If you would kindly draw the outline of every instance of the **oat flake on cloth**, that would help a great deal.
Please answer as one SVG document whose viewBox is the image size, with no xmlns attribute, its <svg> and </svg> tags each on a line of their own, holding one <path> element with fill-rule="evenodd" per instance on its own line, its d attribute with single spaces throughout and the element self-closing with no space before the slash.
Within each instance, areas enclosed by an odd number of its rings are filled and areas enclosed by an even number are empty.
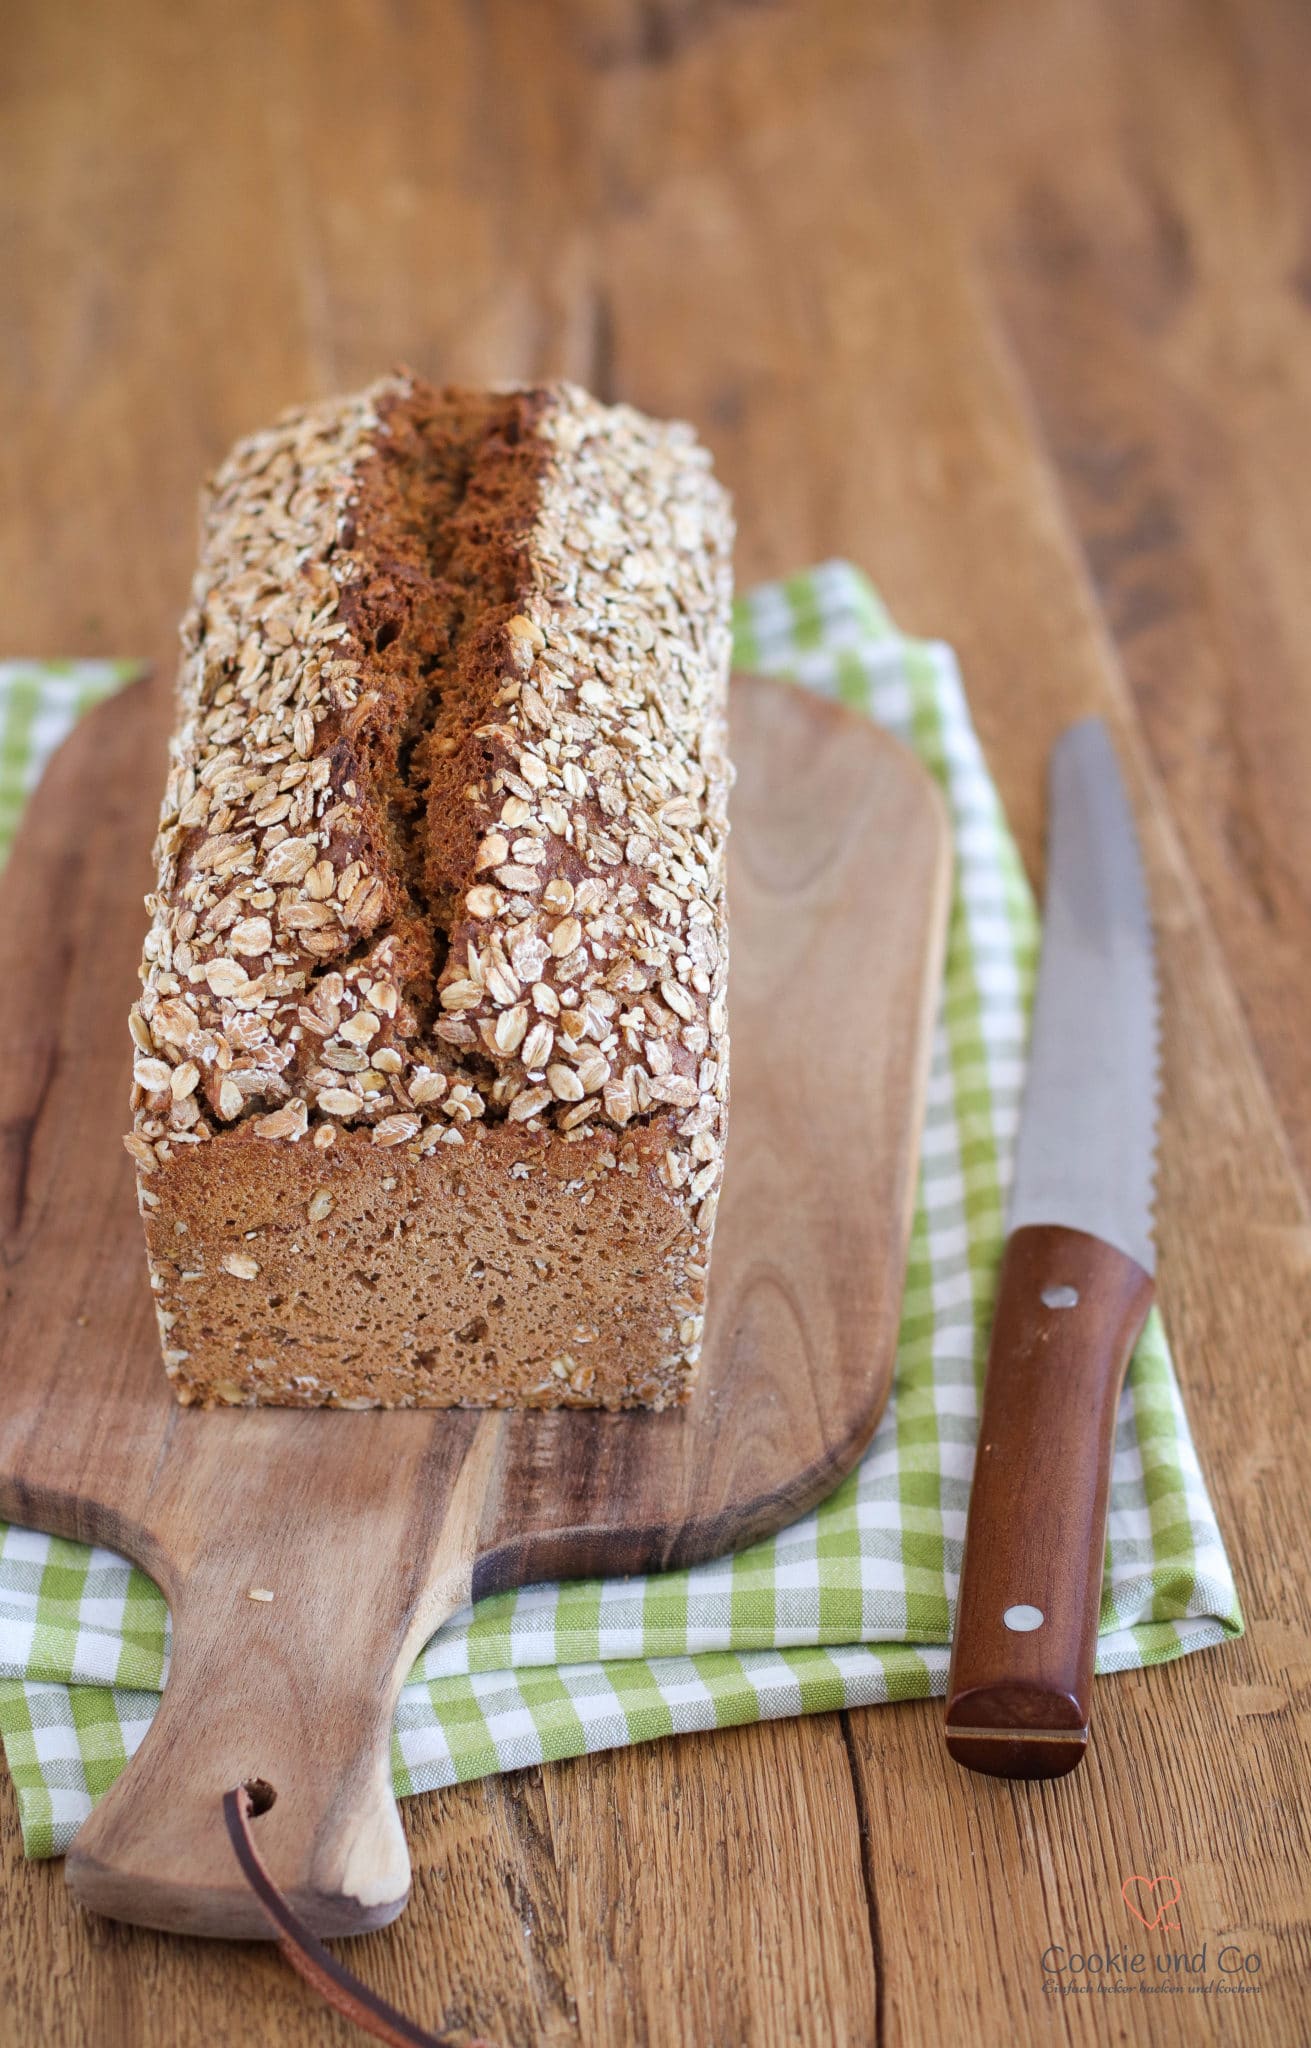
<svg viewBox="0 0 1311 2048">
<path fill-rule="evenodd" d="M 950 808 L 957 866 L 945 982 L 933 1046 L 921 1169 L 893 1398 L 863 1462 L 826 1502 L 791 1527 L 733 1558 L 654 1577 L 541 1586 L 491 1598 L 453 1617 L 424 1648 L 400 1697 L 391 1749 L 398 1794 L 684 1731 L 943 1693 L 983 1370 L 1020 1094 L 1038 927 L 1035 907 L 977 742 L 950 649 L 901 637 L 864 577 L 838 561 L 746 594 L 736 609 L 736 657 L 743 668 L 785 676 L 861 710 L 908 742 L 940 781 Z M 167 1672 L 168 1617 L 161 1595 L 141 1572 L 110 1552 L 0 1524 L 0 1725 L 29 1856 L 58 1855 L 145 1735 Z M 1161 1324 L 1154 1312 L 1136 1354 L 1120 1409 L 1100 1626 L 1099 1673 L 1165 1662 L 1242 1633 L 1235 1587 L 1190 1435 Z M 134 672 L 123 663 L 0 664 L 0 856 L 49 751 L 80 712 Z"/>
</svg>

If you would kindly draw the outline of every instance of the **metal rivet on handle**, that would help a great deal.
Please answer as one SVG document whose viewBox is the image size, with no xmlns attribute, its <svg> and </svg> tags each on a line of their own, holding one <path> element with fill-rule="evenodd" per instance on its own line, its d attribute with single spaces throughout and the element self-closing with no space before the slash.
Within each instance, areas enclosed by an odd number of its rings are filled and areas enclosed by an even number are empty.
<svg viewBox="0 0 1311 2048">
<path fill-rule="evenodd" d="M 1011 1606 L 1005 1610 L 1002 1618 L 1005 1625 L 1010 1631 L 1024 1633 L 1033 1632 L 1043 1625 L 1045 1617 L 1043 1611 L 1034 1605 L 1021 1603 Z"/>
<path fill-rule="evenodd" d="M 1043 1304 L 1050 1309 L 1068 1309 L 1078 1305 L 1080 1297 L 1077 1289 L 1068 1285 L 1050 1285 L 1043 1289 L 1040 1297 Z"/>
</svg>

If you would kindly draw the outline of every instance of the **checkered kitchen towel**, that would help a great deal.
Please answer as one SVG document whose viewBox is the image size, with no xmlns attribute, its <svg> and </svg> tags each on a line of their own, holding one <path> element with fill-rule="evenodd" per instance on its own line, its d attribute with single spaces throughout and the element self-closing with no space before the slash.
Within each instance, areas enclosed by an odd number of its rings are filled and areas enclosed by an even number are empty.
<svg viewBox="0 0 1311 2048">
<path fill-rule="evenodd" d="M 1036 911 L 978 746 L 950 650 L 902 638 L 864 578 L 839 562 L 750 593 L 737 609 L 737 660 L 749 669 L 786 675 L 865 712 L 909 742 L 944 786 L 954 827 L 957 870 L 944 993 L 933 1046 L 920 1181 L 893 1399 L 862 1464 L 823 1505 L 776 1537 L 730 1559 L 662 1576 L 542 1586 L 486 1600 L 454 1617 L 424 1649 L 400 1698 L 391 1753 L 399 1793 L 684 1731 L 943 1692 L 988 1329 L 1023 1073 L 1026 1024 L 1038 938 Z M 149 1579 L 114 1554 L 10 1527 L 0 1543 L 0 1723 L 29 1855 L 58 1854 L 144 1735 L 164 1681 L 168 1652 L 167 1610 Z M 1235 1588 L 1190 1436 L 1161 1326 L 1154 1314 L 1139 1347 L 1120 1409 L 1097 1669 L 1104 1672 L 1167 1661 L 1242 1632 Z M 7 828 L 51 745 L 84 704 L 118 686 L 121 665 L 0 666 L 0 832 Z"/>
</svg>

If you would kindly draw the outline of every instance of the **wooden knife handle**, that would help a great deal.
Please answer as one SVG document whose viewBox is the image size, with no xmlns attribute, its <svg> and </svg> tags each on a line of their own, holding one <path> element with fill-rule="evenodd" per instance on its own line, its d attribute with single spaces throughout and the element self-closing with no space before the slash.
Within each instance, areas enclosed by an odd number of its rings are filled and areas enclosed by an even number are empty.
<svg viewBox="0 0 1311 2048">
<path fill-rule="evenodd" d="M 946 1734 L 948 1751 L 961 1764 L 992 1775 L 1033 1778 L 1059 1776 L 1076 1767 L 1087 1745 L 1116 1417 L 1125 1371 L 1153 1298 L 1153 1280 L 1133 1259 L 1095 1236 L 1059 1226 L 1030 1226 L 1012 1234 L 1003 1259 L 968 1517 L 948 1687 Z"/>
</svg>

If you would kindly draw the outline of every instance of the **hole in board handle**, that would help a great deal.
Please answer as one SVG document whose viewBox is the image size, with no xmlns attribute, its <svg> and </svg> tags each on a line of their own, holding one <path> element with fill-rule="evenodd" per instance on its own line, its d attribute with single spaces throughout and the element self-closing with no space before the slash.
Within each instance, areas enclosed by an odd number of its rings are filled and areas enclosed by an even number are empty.
<svg viewBox="0 0 1311 2048">
<path fill-rule="evenodd" d="M 243 1788 L 251 1801 L 251 1817 L 257 1818 L 268 1812 L 276 1802 L 277 1795 L 274 1787 L 260 1777 L 245 1781 Z"/>
</svg>

